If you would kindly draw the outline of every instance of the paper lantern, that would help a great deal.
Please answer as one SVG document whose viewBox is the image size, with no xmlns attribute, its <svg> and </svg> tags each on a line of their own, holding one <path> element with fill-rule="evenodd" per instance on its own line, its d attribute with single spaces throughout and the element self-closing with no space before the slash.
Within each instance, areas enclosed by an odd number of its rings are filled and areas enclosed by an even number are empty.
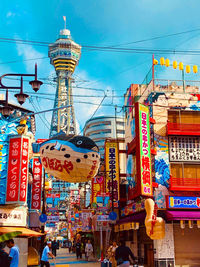
<svg viewBox="0 0 200 267">
<path fill-rule="evenodd" d="M 162 217 L 157 217 L 155 213 L 155 208 L 154 210 L 155 205 L 154 201 L 151 199 L 146 199 L 145 201 L 145 205 L 146 215 L 145 222 L 146 232 L 149 237 L 153 240 L 162 239 L 165 237 L 165 222 Z"/>
<path fill-rule="evenodd" d="M 165 61 L 164 57 L 161 57 L 160 60 L 160 65 L 164 66 L 165 65 Z"/>
<path fill-rule="evenodd" d="M 188 65 L 186 65 L 186 73 L 190 73 L 190 66 Z"/>
<path fill-rule="evenodd" d="M 177 69 L 177 61 L 173 61 L 173 68 L 176 69 Z"/>
<path fill-rule="evenodd" d="M 98 148 L 94 141 L 87 137 L 83 136 L 67 136 L 64 134 L 60 134 L 56 136 L 41 144 L 40 151 L 40 156 L 42 164 L 48 174 L 60 180 L 66 181 L 71 183 L 86 182 L 92 179 L 97 174 L 100 162 L 100 155 L 98 151 Z"/>
<path fill-rule="evenodd" d="M 165 62 L 165 66 L 168 67 L 170 66 L 170 62 L 169 59 L 166 59 Z"/>
<path fill-rule="evenodd" d="M 157 65 L 158 64 L 158 60 L 154 59 L 153 62 L 154 65 Z"/>
<path fill-rule="evenodd" d="M 180 228 L 183 229 L 185 228 L 185 221 L 184 220 L 180 220 Z"/>
<path fill-rule="evenodd" d="M 198 67 L 199 66 L 195 65 L 193 67 L 193 72 L 196 73 L 198 72 Z"/>
<path fill-rule="evenodd" d="M 183 63 L 181 61 L 179 64 L 179 70 L 183 70 Z"/>
</svg>

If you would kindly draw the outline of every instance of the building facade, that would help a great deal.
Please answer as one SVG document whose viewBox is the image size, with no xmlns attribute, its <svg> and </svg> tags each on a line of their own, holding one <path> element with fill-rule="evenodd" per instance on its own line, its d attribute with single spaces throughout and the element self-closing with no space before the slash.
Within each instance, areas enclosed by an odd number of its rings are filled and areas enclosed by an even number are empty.
<svg viewBox="0 0 200 267">
<path fill-rule="evenodd" d="M 125 131 L 125 127 L 124 118 L 120 117 L 110 116 L 99 116 L 101 117 L 96 117 L 86 121 L 84 129 L 84 135 L 90 138 L 96 143 L 99 148 L 100 153 L 103 158 L 104 156 L 104 150 L 105 140 L 111 138 L 118 139 L 116 138 L 120 139 L 124 138 Z"/>
<path fill-rule="evenodd" d="M 127 243 L 133 250 L 140 263 L 146 266 L 196 266 L 200 265 L 200 258 L 197 244 L 200 237 L 200 175 L 199 171 L 200 165 L 200 115 L 199 85 L 197 82 L 152 80 L 148 85 L 133 84 L 128 88 L 125 99 L 126 115 L 126 124 L 125 137 L 127 149 L 127 183 L 128 185 L 126 199 L 121 200 L 121 217 L 115 231 L 119 231 L 119 236 L 125 236 Z M 144 223 L 146 214 L 144 208 L 145 199 L 149 198 L 153 198 L 158 207 L 157 216 L 162 217 L 165 223 L 165 239 L 153 240 L 147 236 Z M 148 161 L 150 165 L 147 162 L 148 151 L 150 152 Z M 146 156 L 141 156 L 144 151 Z M 149 111 L 145 116 L 145 110 Z M 149 135 L 149 145 L 148 142 L 148 133 Z"/>
</svg>

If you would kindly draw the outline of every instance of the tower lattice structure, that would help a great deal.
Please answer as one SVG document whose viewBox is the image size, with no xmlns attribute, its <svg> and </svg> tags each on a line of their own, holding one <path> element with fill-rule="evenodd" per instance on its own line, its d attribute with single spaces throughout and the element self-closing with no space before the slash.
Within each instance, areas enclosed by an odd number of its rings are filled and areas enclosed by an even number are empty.
<svg viewBox="0 0 200 267">
<path fill-rule="evenodd" d="M 55 43 L 49 45 L 49 52 L 50 62 L 55 68 L 56 72 L 56 76 L 57 86 L 55 98 L 54 105 L 55 110 L 53 111 L 51 125 L 50 133 L 50 137 L 62 131 L 66 133 L 66 136 L 70 134 L 75 135 L 76 133 L 76 128 L 74 108 L 73 104 L 72 85 L 72 75 L 79 61 L 81 53 L 81 46 L 74 42 L 68 29 L 65 29 L 60 31 L 59 37 Z M 55 109 L 64 106 L 69 106 L 62 109 Z"/>
</svg>

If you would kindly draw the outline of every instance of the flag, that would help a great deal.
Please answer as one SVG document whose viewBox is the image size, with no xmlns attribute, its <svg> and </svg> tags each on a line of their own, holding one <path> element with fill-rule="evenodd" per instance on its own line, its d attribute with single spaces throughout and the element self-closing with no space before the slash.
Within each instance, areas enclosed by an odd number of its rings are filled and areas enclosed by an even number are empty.
<svg viewBox="0 0 200 267">
<path fill-rule="evenodd" d="M 66 23 L 66 16 L 63 16 L 63 19 Z"/>
</svg>

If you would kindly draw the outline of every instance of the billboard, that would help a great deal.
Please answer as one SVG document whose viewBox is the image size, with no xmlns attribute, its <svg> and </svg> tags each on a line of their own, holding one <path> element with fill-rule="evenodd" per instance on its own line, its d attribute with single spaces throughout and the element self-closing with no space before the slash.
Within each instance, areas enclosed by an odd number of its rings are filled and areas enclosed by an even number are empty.
<svg viewBox="0 0 200 267">
<path fill-rule="evenodd" d="M 167 208 L 176 209 L 200 209 L 200 197 L 186 196 L 166 196 L 166 198 Z"/>
<path fill-rule="evenodd" d="M 91 202 L 93 203 L 97 203 L 97 194 L 105 192 L 104 191 L 104 185 L 105 181 L 104 176 L 97 176 L 93 178 L 92 181 L 92 189 Z"/>
<path fill-rule="evenodd" d="M 135 104 L 135 108 L 136 138 L 136 153 L 137 175 L 137 184 L 140 195 L 144 196 L 148 196 L 148 197 L 153 195 L 152 184 L 151 153 L 150 132 L 150 119 L 149 110 L 148 106 L 146 106 L 138 102 Z"/>
<path fill-rule="evenodd" d="M 6 198 L 6 203 L 21 202 L 26 202 L 27 196 L 28 173 L 29 153 L 29 138 L 24 136 L 14 136 L 16 137 L 11 137 L 9 143 L 9 152 L 8 169 L 7 173 L 8 173 L 7 181 Z"/>
<path fill-rule="evenodd" d="M 42 165 L 39 160 L 39 158 L 34 158 L 33 161 L 33 177 L 32 190 L 32 194 L 31 209 L 40 209 L 41 207 L 41 201 L 42 183 Z"/>
<path fill-rule="evenodd" d="M 119 155 L 118 142 L 116 141 L 106 140 L 105 145 L 105 153 L 106 173 L 106 192 L 109 193 L 110 193 L 110 197 L 111 201 L 113 200 L 114 207 L 118 207 L 119 195 L 119 184 L 120 180 L 119 173 Z"/>
</svg>

